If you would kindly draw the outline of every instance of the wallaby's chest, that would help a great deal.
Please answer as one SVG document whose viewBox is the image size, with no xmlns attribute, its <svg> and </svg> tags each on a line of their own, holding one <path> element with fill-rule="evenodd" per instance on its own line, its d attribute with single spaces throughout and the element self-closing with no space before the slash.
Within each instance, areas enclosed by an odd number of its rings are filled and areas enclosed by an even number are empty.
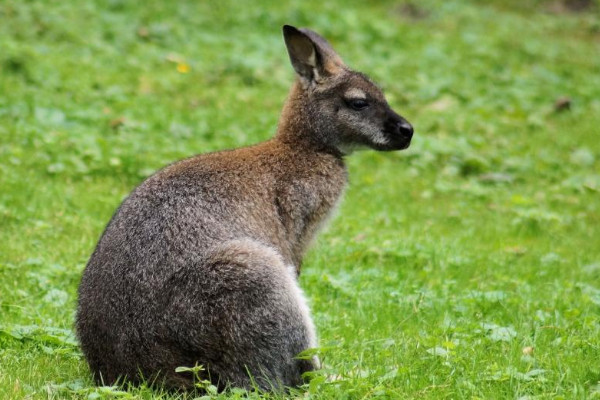
<svg viewBox="0 0 600 400">
<path fill-rule="evenodd" d="M 346 170 L 342 164 L 333 164 L 321 169 L 315 169 L 309 174 L 299 174 L 295 176 L 283 177 L 276 187 L 274 205 L 284 232 L 284 239 L 288 244 L 290 255 L 293 263 L 299 268 L 304 251 L 318 230 L 333 212 L 337 206 L 343 194 L 347 180 Z"/>
</svg>

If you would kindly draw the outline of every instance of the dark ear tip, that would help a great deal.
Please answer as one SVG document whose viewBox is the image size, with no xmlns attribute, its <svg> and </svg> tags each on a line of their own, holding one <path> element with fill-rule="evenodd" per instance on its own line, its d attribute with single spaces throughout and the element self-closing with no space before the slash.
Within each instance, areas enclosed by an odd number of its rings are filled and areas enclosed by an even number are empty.
<svg viewBox="0 0 600 400">
<path fill-rule="evenodd" d="M 296 27 L 289 25 L 285 24 L 282 28 L 284 35 L 294 34 L 295 33 L 299 32 L 299 31 Z"/>
</svg>

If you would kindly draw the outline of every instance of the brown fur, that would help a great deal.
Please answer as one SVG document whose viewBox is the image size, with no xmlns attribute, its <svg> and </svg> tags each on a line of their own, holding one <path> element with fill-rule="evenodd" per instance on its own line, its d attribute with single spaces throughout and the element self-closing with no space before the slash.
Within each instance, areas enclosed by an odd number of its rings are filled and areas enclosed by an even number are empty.
<svg viewBox="0 0 600 400">
<path fill-rule="evenodd" d="M 343 191 L 346 181 L 346 168 L 338 155 L 313 149 L 313 144 L 304 140 L 291 140 L 292 132 L 281 129 L 279 134 L 271 140 L 249 147 L 197 156 L 177 163 L 155 175 L 152 180 L 170 182 L 174 179 L 186 179 L 203 183 L 216 199 L 228 199 L 227 213 L 230 225 L 236 225 L 240 219 L 245 221 L 244 233 L 280 250 L 285 264 L 297 266 L 298 274 L 303 253 L 320 223 L 332 209 Z M 292 99 L 284 109 L 294 108 Z"/>
</svg>

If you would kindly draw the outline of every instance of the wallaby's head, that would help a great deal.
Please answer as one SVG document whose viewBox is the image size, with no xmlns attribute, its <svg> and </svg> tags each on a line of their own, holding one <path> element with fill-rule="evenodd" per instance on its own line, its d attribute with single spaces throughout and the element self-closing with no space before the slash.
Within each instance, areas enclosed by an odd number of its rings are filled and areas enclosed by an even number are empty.
<svg viewBox="0 0 600 400">
<path fill-rule="evenodd" d="M 381 90 L 366 76 L 347 67 L 339 56 L 325 39 L 311 30 L 284 25 L 283 34 L 291 62 L 299 78 L 297 85 L 289 101 L 295 103 L 292 109 L 283 115 L 283 119 L 302 120 L 306 130 L 302 134 L 315 136 L 310 139 L 319 142 L 324 146 L 333 147 L 344 155 L 355 149 L 366 147 L 384 151 L 405 149 L 409 146 L 413 133 L 412 125 L 390 108 Z M 303 115 L 292 115 L 299 113 Z"/>
</svg>

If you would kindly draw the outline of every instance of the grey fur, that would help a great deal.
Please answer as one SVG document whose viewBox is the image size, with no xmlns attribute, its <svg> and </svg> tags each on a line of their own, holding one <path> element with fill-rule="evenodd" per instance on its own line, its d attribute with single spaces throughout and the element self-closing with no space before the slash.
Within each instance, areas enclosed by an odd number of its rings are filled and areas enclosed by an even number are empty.
<svg viewBox="0 0 600 400">
<path fill-rule="evenodd" d="M 284 34 L 290 57 L 299 76 L 285 105 L 276 136 L 269 141 L 250 147 L 195 156 L 164 168 L 139 185 L 121 205 L 107 226 L 85 269 L 80 286 L 76 325 L 83 352 L 98 383 L 112 384 L 120 379 L 136 383 L 143 379 L 155 380 L 172 388 L 188 389 L 193 387 L 192 375 L 175 373 L 175 367 L 201 364 L 207 368 L 206 377 L 221 388 L 227 385 L 252 388 L 251 375 L 260 388 L 268 389 L 302 385 L 302 373 L 318 368 L 318 360 L 300 360 L 293 358 L 300 352 L 317 345 L 315 331 L 303 296 L 297 282 L 303 254 L 311 239 L 338 202 L 347 180 L 343 157 L 352 147 L 365 146 L 381 150 L 396 150 L 408 147 L 412 133 L 406 134 L 408 123 L 390 109 L 378 88 L 362 75 L 347 68 L 326 40 L 310 30 L 284 26 Z M 369 108 L 361 111 L 351 110 L 342 96 L 354 84 L 369 96 Z M 386 140 L 371 143 L 374 132 Z"/>
</svg>

